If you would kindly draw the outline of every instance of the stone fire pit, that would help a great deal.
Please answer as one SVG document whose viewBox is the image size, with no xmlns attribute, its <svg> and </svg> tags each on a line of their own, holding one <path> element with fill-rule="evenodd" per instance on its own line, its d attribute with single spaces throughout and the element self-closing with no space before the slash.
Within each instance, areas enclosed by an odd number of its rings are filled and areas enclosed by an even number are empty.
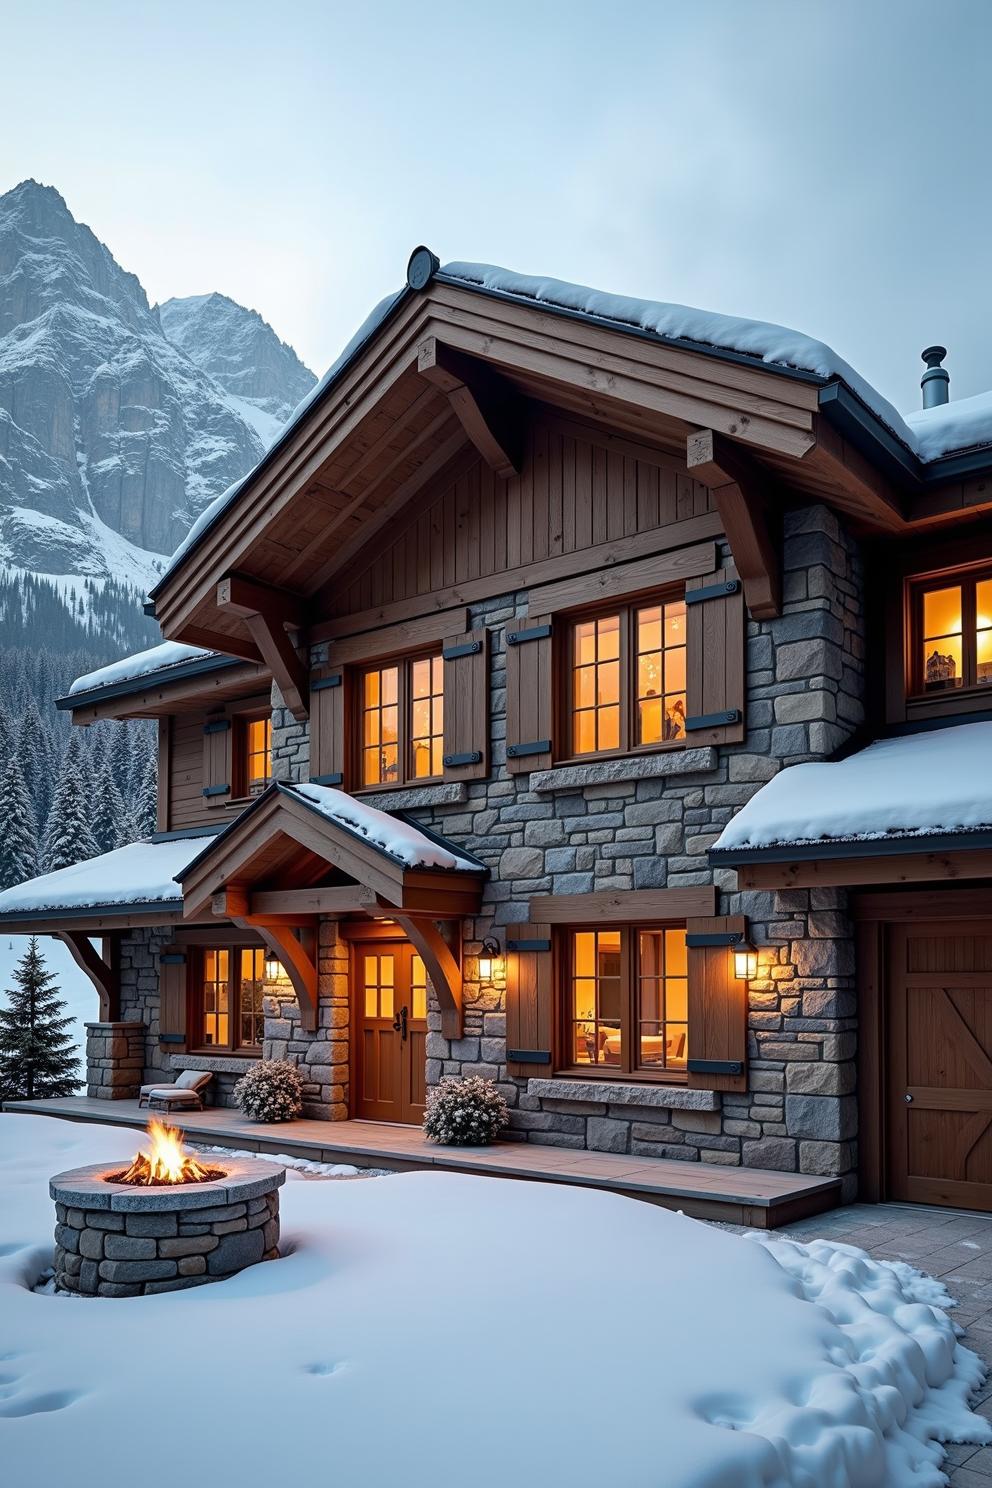
<svg viewBox="0 0 992 1488">
<path fill-rule="evenodd" d="M 50 1193 L 56 1205 L 55 1268 L 57 1287 L 88 1296 L 127 1297 L 186 1288 L 222 1280 L 258 1262 L 278 1258 L 279 1224 L 279 1187 L 286 1181 L 284 1168 L 255 1159 L 216 1158 L 224 1176 L 205 1182 L 136 1186 L 107 1181 L 122 1165 L 103 1163 L 63 1172 L 50 1179 Z"/>
</svg>

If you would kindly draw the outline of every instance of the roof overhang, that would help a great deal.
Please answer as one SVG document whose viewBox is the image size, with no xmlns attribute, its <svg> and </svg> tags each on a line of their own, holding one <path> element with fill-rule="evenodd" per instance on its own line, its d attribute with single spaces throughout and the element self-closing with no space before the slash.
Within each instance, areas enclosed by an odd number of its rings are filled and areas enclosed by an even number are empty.
<svg viewBox="0 0 992 1488">
<path fill-rule="evenodd" d="M 170 667 L 139 677 L 71 694 L 56 700 L 56 708 L 71 712 L 73 724 L 86 725 L 100 720 L 162 716 L 237 698 L 267 689 L 271 684 L 271 674 L 261 662 L 248 662 L 232 656 L 217 654 Z"/>
<path fill-rule="evenodd" d="M 736 869 L 740 889 L 778 889 L 972 881 L 992 878 L 992 830 L 863 839 L 836 839 L 813 843 L 779 844 L 761 848 L 711 849 L 708 856 L 711 866 Z"/>
</svg>

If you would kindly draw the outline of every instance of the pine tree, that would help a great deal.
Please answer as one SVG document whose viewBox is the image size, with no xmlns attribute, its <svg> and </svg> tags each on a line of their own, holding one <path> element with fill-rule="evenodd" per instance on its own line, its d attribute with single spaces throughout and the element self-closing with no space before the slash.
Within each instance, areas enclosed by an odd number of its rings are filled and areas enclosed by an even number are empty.
<svg viewBox="0 0 992 1488">
<path fill-rule="evenodd" d="M 79 1052 L 67 1032 L 73 1021 L 67 1013 L 54 977 L 47 969 L 36 938 L 32 936 L 26 952 L 13 971 L 14 988 L 7 990 L 8 1005 L 0 1009 L 0 1096 L 4 1099 L 31 1099 L 74 1095 L 82 1083 L 78 1076 Z"/>
<path fill-rule="evenodd" d="M 0 778 L 0 881 L 0 889 L 10 887 L 38 875 L 38 829 L 33 807 L 16 756 L 11 756 Z"/>
<path fill-rule="evenodd" d="M 117 787 L 109 765 L 105 765 L 97 779 L 93 801 L 92 832 L 100 852 L 110 851 L 119 845 L 127 813 L 123 799 Z"/>
<path fill-rule="evenodd" d="M 131 842 L 145 840 L 157 830 L 157 761 L 154 755 L 150 755 L 147 761 L 144 776 L 134 805 L 128 816 L 125 833 L 120 840 L 121 845 L 126 842 Z"/>
<path fill-rule="evenodd" d="M 21 770 L 37 816 L 39 820 L 46 820 L 51 795 L 51 760 L 46 738 L 37 706 L 31 700 L 24 710 L 18 735 L 16 751 Z"/>
<path fill-rule="evenodd" d="M 92 787 L 88 786 L 89 772 L 84 766 L 78 737 L 75 733 L 71 736 L 64 758 L 63 767 L 48 818 L 43 849 L 43 857 L 46 870 L 53 871 L 96 856 L 99 850 L 90 825 L 90 794 Z"/>
</svg>

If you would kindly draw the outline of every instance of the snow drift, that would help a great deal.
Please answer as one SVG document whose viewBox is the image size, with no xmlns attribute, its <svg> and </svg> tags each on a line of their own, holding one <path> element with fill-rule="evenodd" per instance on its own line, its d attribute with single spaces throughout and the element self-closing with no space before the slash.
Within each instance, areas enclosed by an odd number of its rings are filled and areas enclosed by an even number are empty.
<svg viewBox="0 0 992 1488">
<path fill-rule="evenodd" d="M 143 1488 L 206 1480 L 263 1488 L 287 1478 L 345 1488 L 360 1482 L 438 1488 L 469 1482 L 476 1488 L 562 1482 L 573 1488 L 765 1488 L 942 1484 L 940 1440 L 988 1441 L 992 1430 L 966 1406 L 983 1366 L 956 1338 L 942 1287 L 904 1266 L 876 1262 L 849 1247 L 739 1237 L 625 1197 L 555 1186 L 429 1172 L 351 1183 L 287 1183 L 282 1204 L 284 1257 L 207 1288 L 118 1301 L 64 1300 L 30 1291 L 51 1256 L 53 1215 L 47 1175 L 80 1162 L 129 1156 L 134 1132 L 11 1115 L 0 1117 L 0 1447 L 9 1481 L 26 1486 L 77 1481 L 83 1463 L 109 1488 L 131 1488 L 138 1463 Z M 148 1436 L 156 1400 L 182 1428 L 164 1448 Z"/>
</svg>

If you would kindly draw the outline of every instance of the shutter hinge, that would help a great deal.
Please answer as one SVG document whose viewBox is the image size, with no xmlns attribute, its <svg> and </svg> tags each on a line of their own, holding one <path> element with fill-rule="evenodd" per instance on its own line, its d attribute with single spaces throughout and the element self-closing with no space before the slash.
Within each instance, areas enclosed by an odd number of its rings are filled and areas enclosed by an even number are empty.
<svg viewBox="0 0 992 1488">
<path fill-rule="evenodd" d="M 707 728 L 725 726 L 739 723 L 742 719 L 742 713 L 740 709 L 734 708 L 708 714 L 688 716 L 685 720 L 684 726 L 687 732 Z"/>
<path fill-rule="evenodd" d="M 340 672 L 316 679 L 310 683 L 310 691 L 313 692 L 337 687 L 342 684 L 342 675 Z"/>
<path fill-rule="evenodd" d="M 225 719 L 211 721 L 204 725 L 203 732 L 206 735 L 211 735 L 229 731 L 231 725 L 229 720 Z"/>
<path fill-rule="evenodd" d="M 540 740 L 508 745 L 506 751 L 508 758 L 518 758 L 531 755 L 544 754 L 551 751 L 551 739 Z"/>
<path fill-rule="evenodd" d="M 443 763 L 445 767 L 456 767 L 476 764 L 482 761 L 482 751 L 469 751 L 468 752 L 458 753 L 443 756 Z"/>
<path fill-rule="evenodd" d="M 463 643 L 442 650 L 442 658 L 446 661 L 477 654 L 482 651 L 482 642 L 479 638 Z"/>
<path fill-rule="evenodd" d="M 223 783 L 202 788 L 202 795 L 207 798 L 215 797 L 230 794 L 231 788 L 229 783 Z"/>
<path fill-rule="evenodd" d="M 689 1058 L 687 1062 L 687 1069 L 688 1073 L 716 1075 L 744 1075 L 744 1065 L 742 1061 L 727 1060 L 729 1061 L 697 1059 Z"/>
<path fill-rule="evenodd" d="M 549 637 L 552 633 L 551 623 L 515 631 L 507 631 L 506 638 L 507 644 L 513 646 Z"/>
<path fill-rule="evenodd" d="M 546 1050 L 516 1049 L 508 1048 L 506 1052 L 507 1061 L 522 1063 L 545 1064 L 551 1063 L 551 1052 Z"/>
<path fill-rule="evenodd" d="M 551 940 L 546 938 L 533 938 L 529 939 L 508 939 L 506 943 L 507 950 L 516 952 L 531 951 L 547 952 L 551 950 Z"/>
<path fill-rule="evenodd" d="M 689 605 L 719 598 L 724 598 L 736 593 L 741 589 L 741 581 L 737 579 L 730 579 L 717 584 L 709 585 L 693 590 L 687 590 L 684 597 L 685 603 Z"/>
<path fill-rule="evenodd" d="M 186 956 L 182 953 L 170 953 L 161 953 L 159 960 L 162 965 L 186 964 Z"/>
<path fill-rule="evenodd" d="M 685 937 L 686 947 L 691 948 L 718 947 L 730 947 L 741 943 L 745 938 L 743 932 L 728 932 L 696 933 L 688 932 Z"/>
<path fill-rule="evenodd" d="M 336 786 L 341 784 L 343 780 L 343 776 L 342 772 L 332 772 L 310 777 L 310 783 L 326 786 Z"/>
</svg>

